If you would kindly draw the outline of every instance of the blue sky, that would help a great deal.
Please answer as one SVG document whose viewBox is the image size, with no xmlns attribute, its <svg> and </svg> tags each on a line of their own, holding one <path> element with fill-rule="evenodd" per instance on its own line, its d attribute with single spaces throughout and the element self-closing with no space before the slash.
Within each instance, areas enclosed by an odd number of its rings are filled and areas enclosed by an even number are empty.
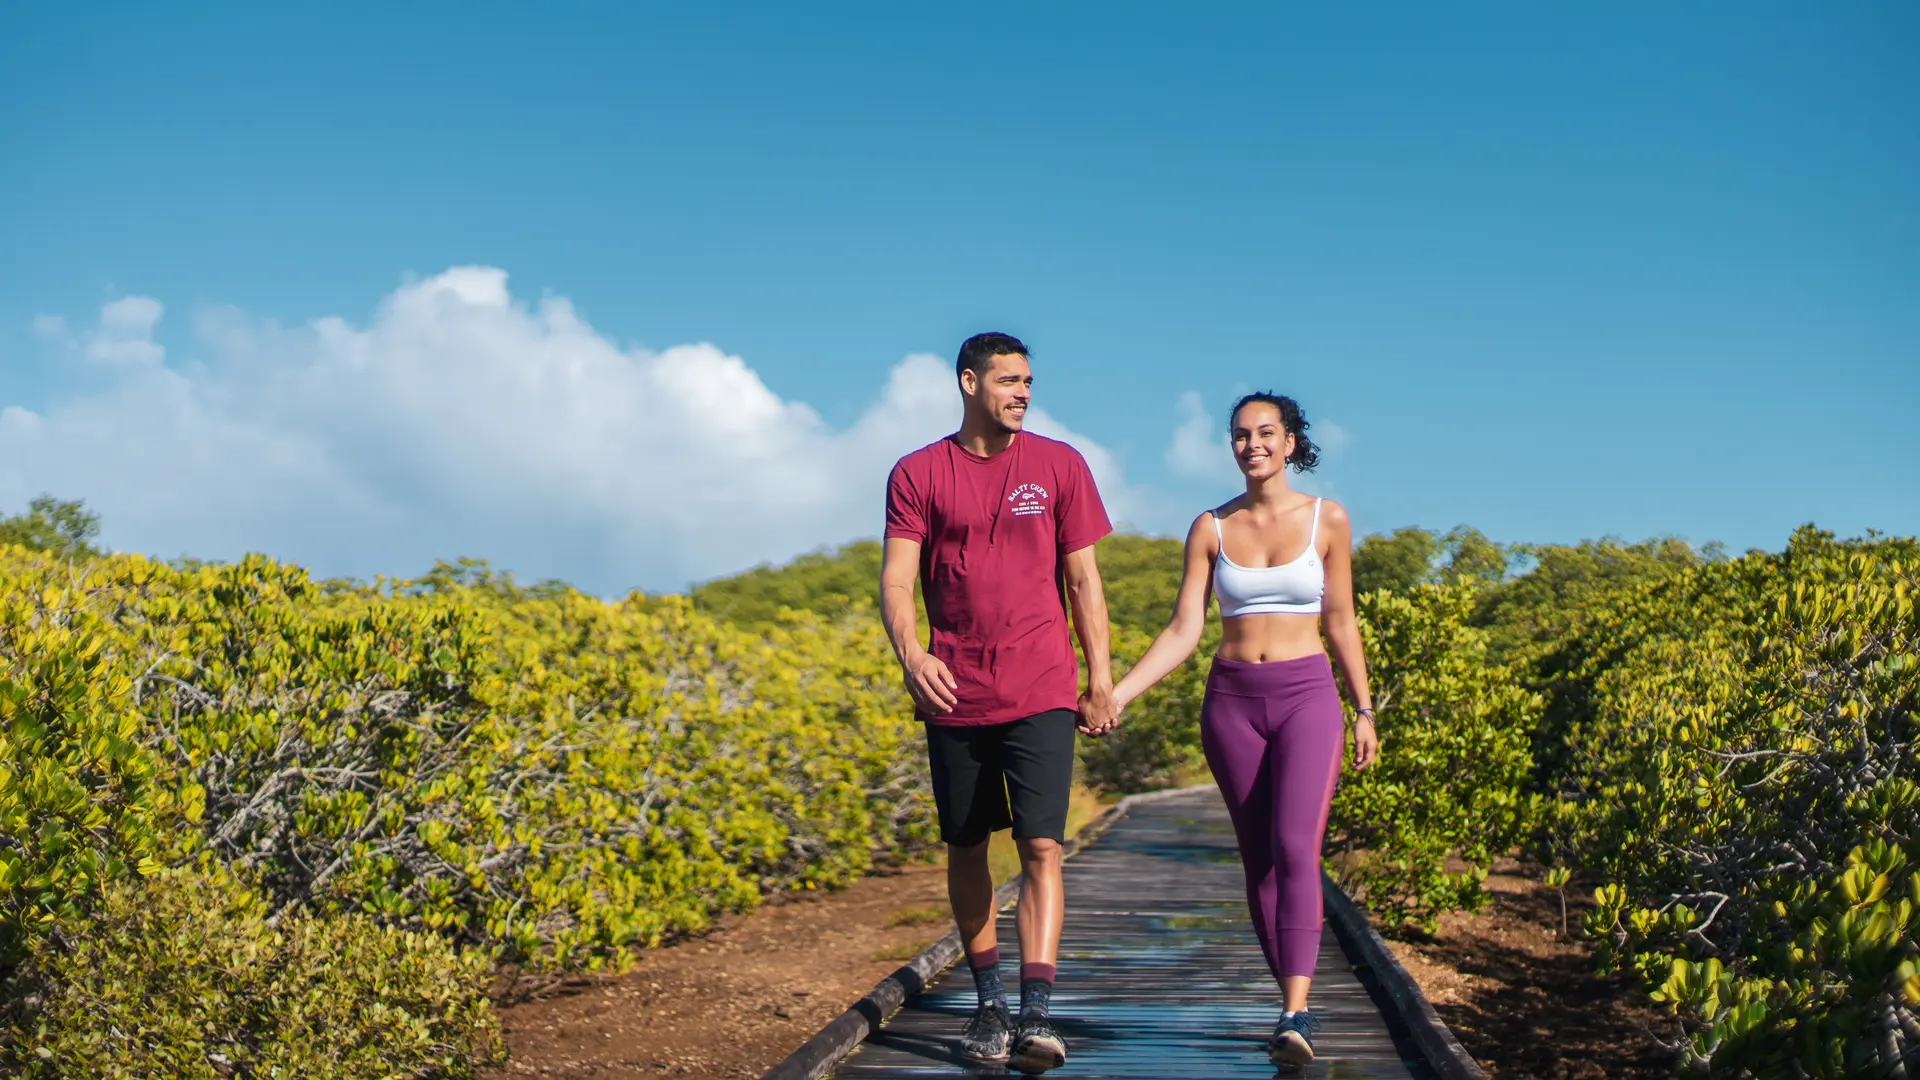
<svg viewBox="0 0 1920 1080">
<path fill-rule="evenodd" d="M 1006 328 L 1030 341 L 1047 421 L 1089 450 L 1127 521 L 1169 532 L 1234 489 L 1231 468 L 1195 460 L 1234 394 L 1255 386 L 1293 394 L 1337 442 L 1315 481 L 1368 529 L 1470 522 L 1501 541 L 1665 534 L 1775 549 L 1795 523 L 1920 532 L 1920 7 L 1885 4 L 1194 6 L 655 5 L 7 5 L 0 14 L 0 510 L 45 489 L 95 505 L 115 547 L 226 558 L 256 548 L 340 574 L 410 573 L 437 556 L 472 555 L 599 589 L 662 588 L 879 529 L 876 471 L 946 423 L 936 364 L 974 329 Z"/>
</svg>

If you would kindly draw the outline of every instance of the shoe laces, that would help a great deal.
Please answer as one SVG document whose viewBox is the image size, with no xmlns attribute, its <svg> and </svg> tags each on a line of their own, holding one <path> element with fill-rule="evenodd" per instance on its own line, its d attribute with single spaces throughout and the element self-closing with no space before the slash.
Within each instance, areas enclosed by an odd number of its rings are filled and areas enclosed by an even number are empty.
<svg viewBox="0 0 1920 1080">
<path fill-rule="evenodd" d="M 1296 1032 L 1304 1037 L 1310 1038 L 1319 1032 L 1321 1025 L 1319 1017 L 1308 1010 L 1303 1009 L 1281 1018 L 1280 1030 Z"/>
<path fill-rule="evenodd" d="M 1022 1035 L 1037 1034 L 1056 1035 L 1049 1016 L 1037 1014 L 1023 1014 L 1018 1021 L 1018 1030 Z"/>
<path fill-rule="evenodd" d="M 1011 1027 L 1007 1017 L 1005 1008 L 996 1002 L 989 1002 L 977 1006 L 967 1025 L 967 1031 L 972 1032 L 989 1027 L 997 1027 L 1004 1030 Z"/>
</svg>

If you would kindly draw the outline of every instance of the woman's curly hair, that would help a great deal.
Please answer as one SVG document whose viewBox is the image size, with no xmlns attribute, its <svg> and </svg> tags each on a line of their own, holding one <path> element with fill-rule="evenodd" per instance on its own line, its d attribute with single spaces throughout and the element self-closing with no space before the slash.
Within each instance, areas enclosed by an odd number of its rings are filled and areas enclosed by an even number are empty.
<svg viewBox="0 0 1920 1080">
<path fill-rule="evenodd" d="M 1297 402 L 1289 397 L 1268 392 L 1248 393 L 1236 402 L 1229 414 L 1229 433 L 1240 411 L 1251 403 L 1266 403 L 1276 408 L 1286 431 L 1295 438 L 1295 445 L 1285 462 L 1299 472 L 1310 471 L 1318 465 L 1319 449 L 1306 434 L 1310 425 Z"/>
</svg>

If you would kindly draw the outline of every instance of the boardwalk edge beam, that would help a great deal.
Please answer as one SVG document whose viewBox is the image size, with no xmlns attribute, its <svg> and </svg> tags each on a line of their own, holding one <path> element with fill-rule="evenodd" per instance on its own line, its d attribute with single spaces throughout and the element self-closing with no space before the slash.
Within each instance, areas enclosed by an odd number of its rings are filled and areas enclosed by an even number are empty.
<svg viewBox="0 0 1920 1080">
<path fill-rule="evenodd" d="M 1487 1075 L 1444 1023 L 1404 966 L 1399 962 L 1360 907 L 1322 871 L 1323 897 L 1327 916 L 1353 957 L 1369 966 L 1407 1026 L 1409 1035 L 1440 1080 L 1488 1080 Z"/>
</svg>

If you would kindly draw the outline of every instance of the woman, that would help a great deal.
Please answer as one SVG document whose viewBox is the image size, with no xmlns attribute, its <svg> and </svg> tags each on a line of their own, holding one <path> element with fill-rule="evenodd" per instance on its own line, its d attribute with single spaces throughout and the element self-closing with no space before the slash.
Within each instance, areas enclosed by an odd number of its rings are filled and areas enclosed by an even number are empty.
<svg viewBox="0 0 1920 1080">
<path fill-rule="evenodd" d="M 1290 490 L 1285 469 L 1311 470 L 1319 459 L 1299 406 L 1288 397 L 1256 392 L 1238 401 L 1228 419 L 1233 451 L 1246 482 L 1246 493 L 1195 519 L 1186 541 L 1184 573 L 1171 621 L 1114 691 L 1122 707 L 1189 658 L 1201 637 L 1210 589 L 1218 595 L 1223 634 L 1209 674 L 1201 717 L 1202 744 L 1208 764 L 1228 804 L 1242 856 L 1254 929 L 1284 996 L 1283 1013 L 1267 1045 L 1275 1065 L 1310 1064 L 1318 1021 L 1306 1007 L 1321 935 L 1321 847 L 1344 740 L 1344 715 L 1327 655 L 1330 648 L 1356 703 L 1353 762 L 1358 770 L 1372 764 L 1378 745 L 1350 578 L 1351 525 L 1341 505 Z"/>
</svg>

